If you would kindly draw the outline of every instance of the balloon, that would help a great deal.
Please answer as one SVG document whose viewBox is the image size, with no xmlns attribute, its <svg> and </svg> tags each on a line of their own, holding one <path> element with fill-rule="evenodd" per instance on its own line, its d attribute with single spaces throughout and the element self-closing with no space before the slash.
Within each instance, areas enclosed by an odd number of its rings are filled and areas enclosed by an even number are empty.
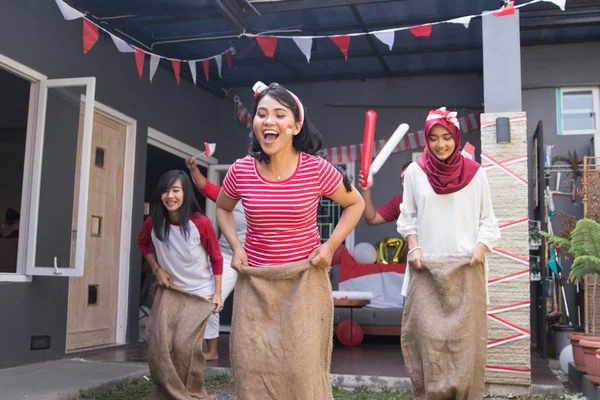
<svg viewBox="0 0 600 400">
<path fill-rule="evenodd" d="M 336 336 L 341 343 L 348 347 L 352 346 L 356 346 L 363 342 L 364 335 L 362 329 L 357 322 L 348 320 L 344 320 L 337 326 L 336 331 Z"/>
<path fill-rule="evenodd" d="M 567 345 L 569 346 L 564 347 L 560 354 L 559 359 L 560 364 L 561 368 L 565 373 L 569 373 L 569 363 L 573 363 L 574 361 L 572 345 Z"/>
<path fill-rule="evenodd" d="M 361 159 L 361 172 L 364 180 L 359 183 L 364 188 L 367 184 L 367 177 L 369 176 L 372 159 L 372 149 L 374 136 L 377 117 L 377 112 L 370 110 L 366 112 L 364 132 L 362 152 Z"/>
<path fill-rule="evenodd" d="M 389 238 L 376 243 L 377 257 L 376 262 L 380 264 L 388 264 L 388 247 L 396 248 L 395 249 L 392 259 L 391 263 L 399 263 L 402 256 L 406 248 L 406 242 L 401 238 Z"/>
<path fill-rule="evenodd" d="M 383 164 L 387 159 L 407 132 L 409 128 L 409 125 L 402 123 L 396 130 L 390 138 L 385 144 L 377 156 L 373 161 L 370 167 L 370 171 L 368 177 L 368 182 L 372 182 L 373 177 L 379 170 Z"/>
<path fill-rule="evenodd" d="M 352 255 L 356 262 L 360 264 L 374 264 L 377 258 L 377 253 L 374 246 L 367 242 L 363 242 L 356 245 L 353 251 Z"/>
</svg>

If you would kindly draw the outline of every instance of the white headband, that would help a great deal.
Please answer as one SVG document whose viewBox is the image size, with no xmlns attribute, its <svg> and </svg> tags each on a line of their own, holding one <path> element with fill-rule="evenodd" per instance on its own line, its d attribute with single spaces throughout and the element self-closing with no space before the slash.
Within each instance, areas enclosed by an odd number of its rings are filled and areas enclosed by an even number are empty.
<svg viewBox="0 0 600 400">
<path fill-rule="evenodd" d="M 297 96 L 292 92 L 286 89 L 295 101 L 298 108 L 299 120 L 300 124 L 303 125 L 304 121 L 304 108 L 301 102 Z M 268 86 L 263 83 L 264 82 L 259 81 L 254 84 L 253 89 L 254 93 L 254 97 L 258 97 L 264 90 L 268 88 Z"/>
</svg>

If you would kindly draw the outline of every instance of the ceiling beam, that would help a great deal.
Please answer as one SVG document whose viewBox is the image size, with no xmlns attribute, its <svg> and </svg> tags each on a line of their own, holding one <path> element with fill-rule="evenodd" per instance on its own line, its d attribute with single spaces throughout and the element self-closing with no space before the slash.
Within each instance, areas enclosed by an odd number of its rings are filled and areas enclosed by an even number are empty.
<svg viewBox="0 0 600 400">
<path fill-rule="evenodd" d="M 391 71 L 374 42 L 373 35 L 365 35 L 366 38 L 374 54 L 377 58 L 384 71 L 386 76 L 390 74 Z M 357 8 L 353 5 L 351 8 L 353 14 L 362 31 L 366 33 L 368 31 Z"/>
<path fill-rule="evenodd" d="M 409 0 L 330 0 L 326 1 L 322 0 L 304 0 L 268 1 L 254 1 L 250 0 L 249 2 L 262 14 L 271 13 L 278 13 L 292 11 L 314 10 L 327 8 L 363 5 L 370 5 L 378 3 L 399 2 L 404 2 Z"/>
</svg>

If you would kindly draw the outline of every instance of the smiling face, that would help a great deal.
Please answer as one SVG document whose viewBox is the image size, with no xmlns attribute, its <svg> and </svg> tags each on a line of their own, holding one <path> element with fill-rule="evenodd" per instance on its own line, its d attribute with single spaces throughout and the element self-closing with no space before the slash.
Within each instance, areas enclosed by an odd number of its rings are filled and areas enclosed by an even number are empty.
<svg viewBox="0 0 600 400">
<path fill-rule="evenodd" d="M 429 149 L 434 156 L 442 162 L 452 155 L 455 149 L 456 145 L 455 141 L 451 133 L 443 126 L 438 124 L 433 126 L 429 132 L 427 140 Z"/>
<path fill-rule="evenodd" d="M 184 194 L 181 181 L 180 179 L 177 179 L 166 191 L 161 194 L 161 199 L 163 204 L 167 210 L 171 214 L 176 214 L 179 209 L 182 205 L 184 201 Z"/>
<path fill-rule="evenodd" d="M 298 133 L 301 127 L 300 123 L 296 121 L 292 110 L 282 104 L 277 100 L 269 95 L 265 95 L 258 104 L 256 114 L 253 121 L 254 132 L 264 153 L 271 155 L 275 154 L 281 151 L 292 149 L 293 136 Z"/>
</svg>

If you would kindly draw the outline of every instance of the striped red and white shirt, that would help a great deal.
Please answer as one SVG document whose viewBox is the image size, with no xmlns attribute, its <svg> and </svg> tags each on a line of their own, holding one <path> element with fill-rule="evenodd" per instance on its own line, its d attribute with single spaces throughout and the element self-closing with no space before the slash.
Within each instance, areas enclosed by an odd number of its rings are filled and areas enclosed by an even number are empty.
<svg viewBox="0 0 600 400">
<path fill-rule="evenodd" d="M 242 200 L 247 220 L 247 230 L 245 246 L 250 266 L 277 265 L 306 259 L 313 250 L 320 245 L 320 236 L 316 221 L 318 205 L 321 195 L 332 196 L 342 182 L 343 176 L 334 166 L 321 157 L 300 153 L 297 169 L 290 178 L 282 181 L 268 181 L 259 174 L 256 160 L 250 156 L 237 160 L 228 171 L 222 186 L 226 195 L 234 200 Z"/>
</svg>

